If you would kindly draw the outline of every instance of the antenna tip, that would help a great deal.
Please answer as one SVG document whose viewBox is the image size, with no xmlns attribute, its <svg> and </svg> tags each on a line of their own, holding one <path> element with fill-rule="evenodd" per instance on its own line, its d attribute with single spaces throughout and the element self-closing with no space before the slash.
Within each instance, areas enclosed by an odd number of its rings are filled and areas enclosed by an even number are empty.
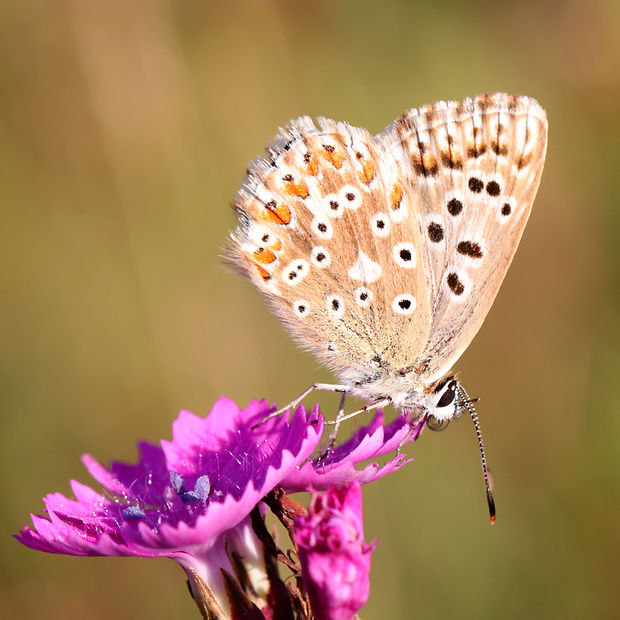
<svg viewBox="0 0 620 620">
<path fill-rule="evenodd" d="M 494 499 L 490 489 L 487 489 L 487 499 L 490 517 L 491 526 L 495 523 L 496 519 L 496 511 Z"/>
</svg>

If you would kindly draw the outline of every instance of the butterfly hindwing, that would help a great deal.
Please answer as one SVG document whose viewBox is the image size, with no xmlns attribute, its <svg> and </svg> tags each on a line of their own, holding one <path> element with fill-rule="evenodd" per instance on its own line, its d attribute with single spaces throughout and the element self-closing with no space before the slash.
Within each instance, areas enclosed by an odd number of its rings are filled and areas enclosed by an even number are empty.
<svg viewBox="0 0 620 620">
<path fill-rule="evenodd" d="M 431 383 L 444 375 L 467 347 L 481 326 L 494 300 L 515 252 L 528 219 L 542 172 L 546 148 L 547 125 L 544 110 L 532 99 L 498 94 L 478 97 L 458 103 L 441 103 L 408 113 L 387 130 L 395 135 L 394 151 L 404 150 L 404 159 L 409 162 L 409 189 L 421 232 L 421 251 L 425 256 L 425 266 L 428 279 L 424 293 L 431 296 L 430 336 L 420 358 L 413 362 L 424 382 Z"/>
</svg>

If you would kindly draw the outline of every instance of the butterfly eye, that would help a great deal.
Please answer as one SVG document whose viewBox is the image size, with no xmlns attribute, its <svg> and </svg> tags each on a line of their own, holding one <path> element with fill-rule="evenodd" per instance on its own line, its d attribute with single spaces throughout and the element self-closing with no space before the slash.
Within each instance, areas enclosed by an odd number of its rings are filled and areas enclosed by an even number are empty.
<svg viewBox="0 0 620 620">
<path fill-rule="evenodd" d="M 454 400 L 456 395 L 454 391 L 449 387 L 442 395 L 436 405 L 438 408 L 447 406 L 451 404 Z"/>
<path fill-rule="evenodd" d="M 431 430 L 437 432 L 445 430 L 448 427 L 450 420 L 438 420 L 432 416 L 427 417 L 427 427 Z"/>
</svg>

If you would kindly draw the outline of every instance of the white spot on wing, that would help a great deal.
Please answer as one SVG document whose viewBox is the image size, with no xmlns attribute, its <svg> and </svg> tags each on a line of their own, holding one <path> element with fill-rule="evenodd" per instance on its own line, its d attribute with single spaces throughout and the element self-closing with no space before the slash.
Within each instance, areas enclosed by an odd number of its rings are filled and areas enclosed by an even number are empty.
<svg viewBox="0 0 620 620">
<path fill-rule="evenodd" d="M 322 203 L 323 211 L 330 217 L 339 217 L 344 211 L 344 204 L 340 196 L 336 194 L 326 194 L 322 199 Z"/>
<path fill-rule="evenodd" d="M 389 216 L 384 213 L 379 213 L 372 216 L 370 222 L 372 231 L 376 236 L 381 237 L 387 237 L 390 233 L 390 223 Z"/>
<path fill-rule="evenodd" d="M 396 245 L 393 250 L 393 258 L 399 266 L 409 269 L 415 267 L 416 263 L 416 253 L 414 245 L 408 242 L 403 242 Z"/>
<path fill-rule="evenodd" d="M 356 289 L 355 294 L 356 302 L 359 306 L 364 307 L 368 307 L 372 300 L 372 292 L 367 287 L 361 286 Z"/>
<path fill-rule="evenodd" d="M 285 283 L 292 286 L 297 284 L 303 280 L 309 271 L 309 266 L 308 262 L 302 259 L 298 259 L 291 262 L 282 272 L 282 278 Z"/>
<path fill-rule="evenodd" d="M 327 300 L 327 312 L 335 318 L 340 318 L 343 316 L 345 309 L 343 299 L 335 295 L 330 295 Z"/>
<path fill-rule="evenodd" d="M 310 307 L 309 303 L 305 300 L 298 300 L 293 305 L 295 312 L 299 317 L 304 317 L 308 315 L 310 311 Z"/>
<path fill-rule="evenodd" d="M 330 239 L 333 233 L 333 229 L 331 223 L 327 219 L 323 217 L 324 218 L 315 218 L 311 225 L 312 231 L 319 237 L 325 239 Z"/>
<path fill-rule="evenodd" d="M 352 279 L 370 283 L 378 280 L 382 272 L 380 265 L 370 259 L 367 255 L 360 251 L 358 258 L 354 265 L 349 269 L 348 274 Z"/>
<path fill-rule="evenodd" d="M 347 186 L 342 187 L 338 195 L 339 196 L 338 200 L 347 208 L 354 210 L 358 209 L 361 205 L 362 201 L 360 193 L 357 188 L 350 185 L 345 185 Z"/>
<path fill-rule="evenodd" d="M 400 314 L 405 315 L 413 313 L 415 309 L 417 304 L 415 299 L 412 295 L 408 294 L 403 294 L 398 296 L 394 299 L 392 304 L 392 308 L 396 313 Z"/>
<path fill-rule="evenodd" d="M 331 263 L 331 257 L 328 251 L 324 247 L 319 246 L 312 248 L 311 255 L 311 259 L 314 265 L 321 268 L 327 268 Z"/>
</svg>

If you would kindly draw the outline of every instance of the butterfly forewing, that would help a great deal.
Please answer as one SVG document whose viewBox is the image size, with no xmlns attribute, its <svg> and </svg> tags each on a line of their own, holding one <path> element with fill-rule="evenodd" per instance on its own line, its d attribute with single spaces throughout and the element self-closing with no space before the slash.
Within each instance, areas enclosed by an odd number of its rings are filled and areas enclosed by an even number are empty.
<svg viewBox="0 0 620 620">
<path fill-rule="evenodd" d="M 241 215 L 242 227 L 236 234 L 232 248 L 235 261 L 265 295 L 273 309 L 285 322 L 299 341 L 338 371 L 359 367 L 359 373 L 363 373 L 381 338 L 380 299 L 370 288 L 381 276 L 378 249 L 369 235 L 370 218 L 384 209 L 376 146 L 373 137 L 366 131 L 324 119 L 319 130 L 306 118 L 293 123 L 279 134 L 271 166 L 259 160 L 250 168 L 248 180 L 236 197 L 236 206 Z"/>
</svg>

